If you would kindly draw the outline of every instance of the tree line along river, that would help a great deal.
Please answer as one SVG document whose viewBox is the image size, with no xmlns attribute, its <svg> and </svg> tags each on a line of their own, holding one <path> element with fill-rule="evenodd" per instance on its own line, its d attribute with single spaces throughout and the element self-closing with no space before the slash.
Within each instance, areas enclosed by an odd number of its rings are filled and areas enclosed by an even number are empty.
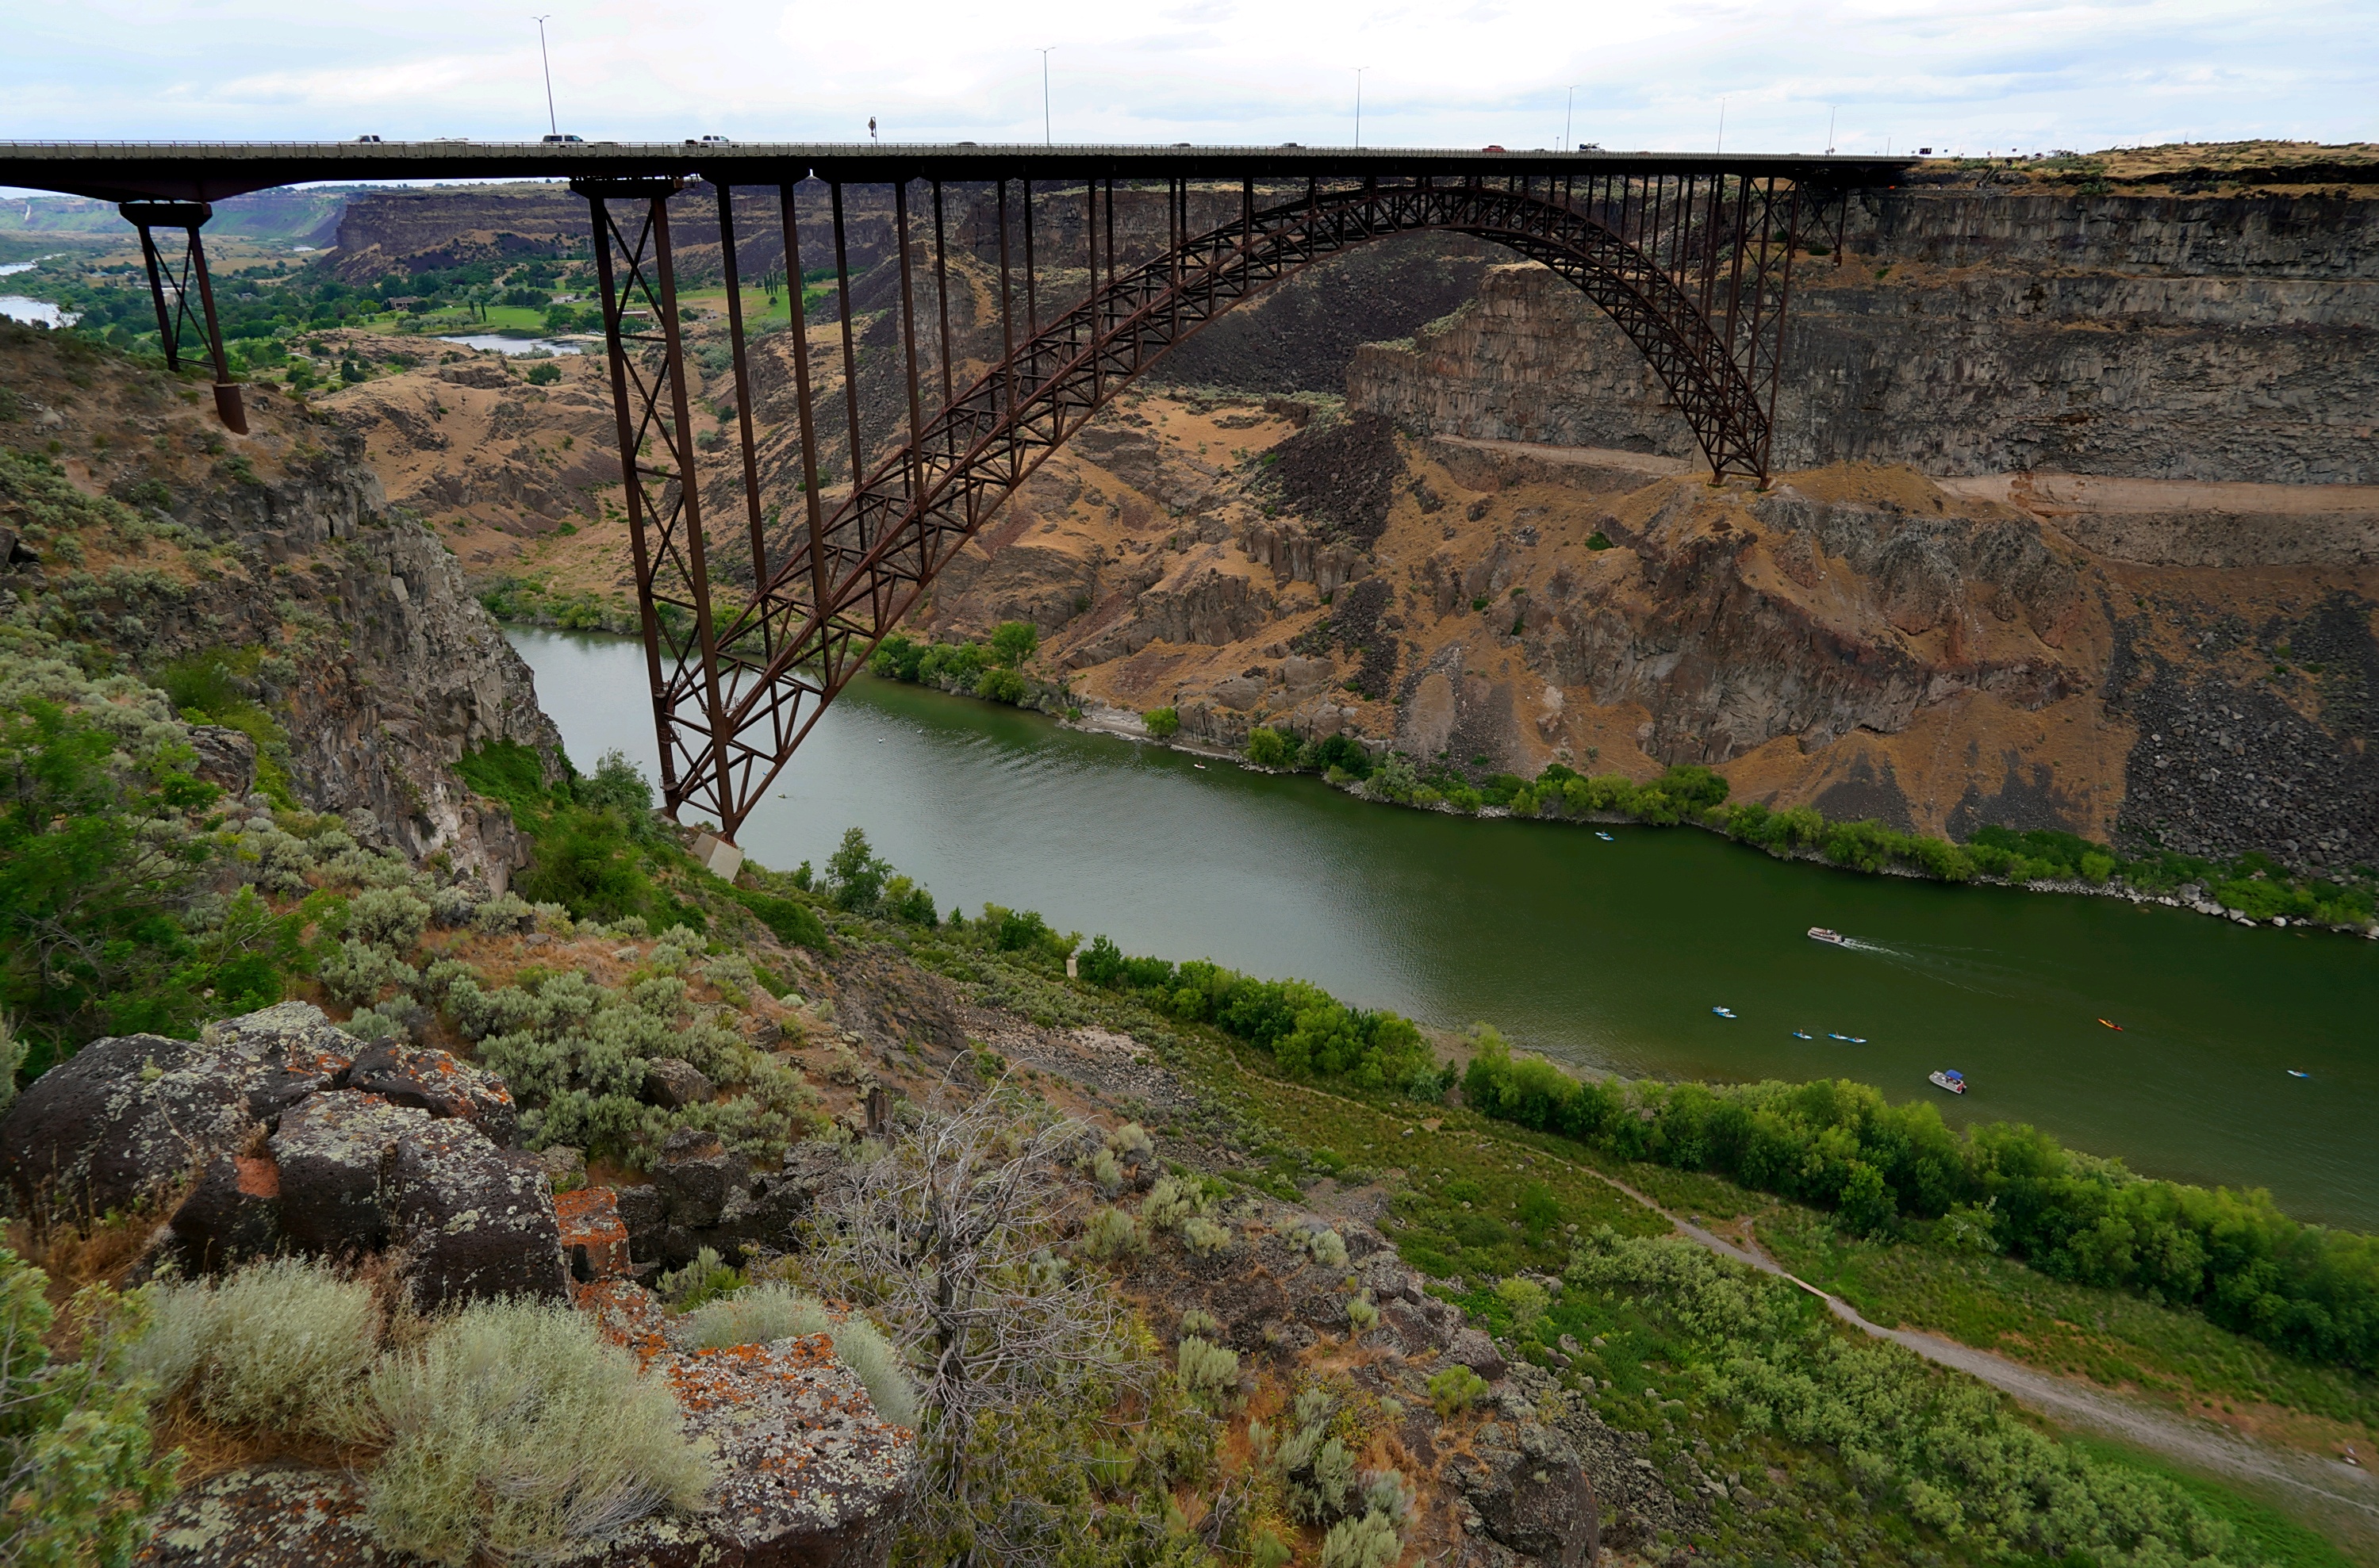
<svg viewBox="0 0 2379 1568">
<path fill-rule="evenodd" d="M 2255 928 L 2123 900 L 1941 885 L 1776 861 L 1702 831 L 1610 826 L 1608 842 L 1576 825 L 1467 818 L 1362 802 L 1308 777 L 1270 776 L 1128 740 L 1071 730 L 1038 714 L 862 676 L 827 711 L 740 836 L 749 856 L 772 868 L 823 862 L 851 825 L 942 906 L 1037 908 L 1057 929 L 1109 934 L 1126 951 L 1211 959 L 1262 977 L 1303 977 L 1356 1005 L 1391 1008 L 1439 1027 L 1489 1020 L 1527 1049 L 1631 1076 L 1726 1079 L 1855 1077 L 1899 1099 L 1933 1096 L 1948 1121 L 2030 1120 L 2078 1148 L 2176 1180 L 2265 1188 L 2301 1218 L 2379 1230 L 2379 945 L 2334 934 Z M 545 706 L 581 767 L 616 747 L 658 778 L 643 652 L 632 640 L 513 629 Z M 1926 1084 L 1938 1067 L 1962 1070 L 1972 1092 L 1957 1100 Z M 1811 925 L 1842 931 L 1848 949 L 1809 941 Z"/>
</svg>

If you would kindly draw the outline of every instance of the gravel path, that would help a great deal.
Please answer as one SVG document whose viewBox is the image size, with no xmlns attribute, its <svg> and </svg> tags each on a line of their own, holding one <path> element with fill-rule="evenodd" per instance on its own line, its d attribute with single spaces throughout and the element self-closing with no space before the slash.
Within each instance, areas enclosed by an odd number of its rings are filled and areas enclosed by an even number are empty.
<svg viewBox="0 0 2379 1568">
<path fill-rule="evenodd" d="M 1891 1341 L 1931 1361 L 1975 1377 L 2061 1425 L 2115 1438 L 2202 1473 L 2217 1476 L 2264 1494 L 2280 1493 L 2297 1505 L 2288 1511 L 2309 1515 L 2362 1560 L 2379 1562 L 2379 1480 L 2369 1469 L 2243 1437 L 2227 1429 L 2178 1416 L 2087 1382 L 2055 1376 L 1996 1354 L 1927 1333 L 1883 1327 L 1867 1320 L 1848 1303 L 1789 1272 L 1761 1250 L 1732 1241 L 1670 1212 L 1646 1195 L 1601 1173 L 1574 1165 L 1666 1217 L 1681 1234 L 1720 1255 L 1789 1282 L 1824 1300 L 1835 1316 L 1874 1337 Z"/>
</svg>

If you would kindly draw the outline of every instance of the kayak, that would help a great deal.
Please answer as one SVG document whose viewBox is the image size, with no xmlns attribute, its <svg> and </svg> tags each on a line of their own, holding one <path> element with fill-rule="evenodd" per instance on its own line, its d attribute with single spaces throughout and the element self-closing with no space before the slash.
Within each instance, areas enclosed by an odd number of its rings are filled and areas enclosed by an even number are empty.
<svg viewBox="0 0 2379 1568">
<path fill-rule="evenodd" d="M 1811 1041 L 1814 1037 L 1805 1031 L 1792 1031 L 1793 1038 L 1804 1041 Z"/>
<path fill-rule="evenodd" d="M 2122 1031 L 2124 1027 L 2101 1017 L 2097 1021 L 2109 1030 L 2117 1031 Z"/>
<path fill-rule="evenodd" d="M 1724 1019 L 1734 1019 L 1736 1016 L 1731 1008 L 1721 1006 L 1712 1007 L 1713 1014 Z"/>
<path fill-rule="evenodd" d="M 1855 1043 L 1866 1043 L 1866 1037 L 1854 1037 L 1836 1032 L 1829 1031 L 1828 1038 L 1839 1042 Z"/>
<path fill-rule="evenodd" d="M 1967 1085 L 1961 1073 L 1956 1069 L 1934 1070 L 1927 1079 L 1932 1084 L 1948 1092 L 1962 1095 L 1967 1090 Z"/>
<path fill-rule="evenodd" d="M 1605 841 L 1615 841 L 1614 836 L 1607 832 L 1598 830 L 1595 835 L 1600 839 Z"/>
</svg>

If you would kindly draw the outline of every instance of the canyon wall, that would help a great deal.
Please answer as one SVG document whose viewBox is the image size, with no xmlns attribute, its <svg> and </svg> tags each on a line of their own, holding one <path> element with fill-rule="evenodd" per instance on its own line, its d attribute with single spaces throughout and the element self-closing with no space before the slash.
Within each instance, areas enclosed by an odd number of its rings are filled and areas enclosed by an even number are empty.
<svg viewBox="0 0 2379 1568">
<path fill-rule="evenodd" d="M 2379 476 L 2379 201 L 2327 198 L 2034 195 L 1983 187 L 1871 191 L 1854 199 L 1844 257 L 1801 257 L 1793 278 L 1773 453 L 1777 471 L 1846 460 L 1902 463 L 1944 476 L 2028 470 L 2184 480 L 2364 485 Z M 1640 355 L 1601 313 L 1543 268 L 1525 265 L 1491 271 L 1474 301 L 1403 342 L 1363 348 L 1348 370 L 1351 403 L 1417 432 L 1695 455 L 1691 433 Z"/>
<path fill-rule="evenodd" d="M 531 674 L 469 590 L 457 560 L 418 520 L 387 506 L 362 437 L 263 389 L 250 389 L 248 436 L 223 433 L 194 392 L 166 376 L 63 336 L 0 323 L 0 447 L 16 447 L 0 486 L 0 601 L 152 677 L 179 661 L 216 664 L 236 695 L 259 706 L 282 731 L 277 758 L 296 799 L 311 809 L 371 815 L 373 837 L 418 857 L 442 851 L 501 889 L 526 849 L 501 807 L 477 800 L 452 771 L 465 751 L 508 740 L 558 757 L 560 737 L 537 703 Z M 243 790 L 258 773 L 254 738 L 219 726 L 208 730 L 219 779 Z"/>
</svg>

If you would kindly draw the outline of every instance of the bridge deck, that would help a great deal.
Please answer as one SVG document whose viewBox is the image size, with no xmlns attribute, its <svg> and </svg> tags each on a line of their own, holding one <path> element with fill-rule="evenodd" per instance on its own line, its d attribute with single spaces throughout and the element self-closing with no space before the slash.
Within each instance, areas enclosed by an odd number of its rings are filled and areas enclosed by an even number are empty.
<svg viewBox="0 0 2379 1568">
<path fill-rule="evenodd" d="M 113 200 L 145 199 L 213 200 L 273 187 L 313 182 L 688 177 L 741 185 L 782 185 L 812 175 L 856 184 L 901 180 L 1277 179 L 1552 175 L 1572 177 L 1741 175 L 1850 188 L 1894 184 L 1914 160 L 1789 154 L 1461 150 L 1222 146 L 743 143 L 590 141 L 555 144 L 440 140 L 368 142 L 0 142 L 0 186 L 52 190 Z"/>
</svg>

